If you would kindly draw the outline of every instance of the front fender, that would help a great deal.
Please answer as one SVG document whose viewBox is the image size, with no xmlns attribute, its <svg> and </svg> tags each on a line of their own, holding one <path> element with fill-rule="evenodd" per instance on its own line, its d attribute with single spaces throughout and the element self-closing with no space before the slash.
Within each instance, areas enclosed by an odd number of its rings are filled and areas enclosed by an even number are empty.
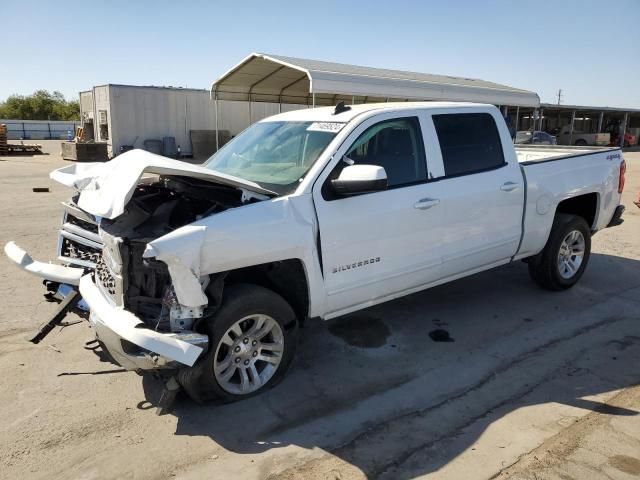
<svg viewBox="0 0 640 480">
<path fill-rule="evenodd" d="M 299 259 L 303 263 L 308 281 L 310 305 L 310 316 L 316 316 L 322 311 L 324 303 L 324 291 L 319 259 L 316 249 L 317 225 L 311 195 L 297 195 L 259 202 L 228 210 L 180 228 L 149 243 L 144 254 L 146 258 L 153 257 L 167 263 L 179 303 L 190 306 L 198 306 L 208 303 L 199 279 L 205 275 L 289 259 Z"/>
</svg>

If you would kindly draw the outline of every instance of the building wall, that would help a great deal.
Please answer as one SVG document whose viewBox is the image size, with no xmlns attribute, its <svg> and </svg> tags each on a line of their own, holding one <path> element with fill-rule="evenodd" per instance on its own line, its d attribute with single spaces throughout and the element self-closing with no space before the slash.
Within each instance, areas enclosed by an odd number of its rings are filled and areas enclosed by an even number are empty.
<svg viewBox="0 0 640 480">
<path fill-rule="evenodd" d="M 305 105 L 289 104 L 282 104 L 281 111 L 279 104 L 275 103 L 257 102 L 252 102 L 250 109 L 249 102 L 241 101 L 218 101 L 218 122 L 220 130 L 228 130 L 233 137 L 241 132 L 250 125 L 264 118 L 283 112 L 307 108 L 309 108 Z M 215 103 L 210 99 L 211 108 L 214 108 Z M 251 110 L 251 117 L 249 117 L 249 110 Z"/>
<path fill-rule="evenodd" d="M 92 90 L 80 93 L 81 118 L 86 122 L 93 118 L 94 137 L 97 142 L 107 142 L 109 155 L 113 156 L 119 154 L 121 146 L 132 145 L 137 148 L 143 148 L 145 140 L 153 139 L 161 140 L 166 136 L 174 137 L 183 154 L 191 154 L 190 130 L 215 130 L 216 126 L 215 102 L 210 98 L 210 92 L 206 90 L 110 85 L 94 87 Z M 278 113 L 280 109 L 279 104 L 267 103 L 251 103 L 251 118 L 249 118 L 249 102 L 218 101 L 218 129 L 229 131 L 231 136 L 235 136 L 251 124 L 264 118 Z M 106 111 L 108 131 L 100 128 L 100 110 Z M 308 107 L 304 105 L 291 105 L 283 104 L 281 108 L 283 112 Z"/>
<path fill-rule="evenodd" d="M 160 141 L 166 136 L 175 137 L 176 145 L 179 145 L 184 153 L 191 153 L 189 130 L 194 129 L 214 129 L 213 112 L 209 105 L 208 91 L 116 86 L 110 86 L 112 137 L 112 152 L 118 154 L 122 145 L 132 145 L 137 148 L 143 148 L 145 140 L 155 139 Z"/>
<path fill-rule="evenodd" d="M 84 119 L 89 118 L 89 112 L 93 112 L 93 90 L 88 91 L 80 92 L 79 97 L 79 101 L 81 118 Z M 88 117 L 82 117 L 86 112 Z"/>
</svg>

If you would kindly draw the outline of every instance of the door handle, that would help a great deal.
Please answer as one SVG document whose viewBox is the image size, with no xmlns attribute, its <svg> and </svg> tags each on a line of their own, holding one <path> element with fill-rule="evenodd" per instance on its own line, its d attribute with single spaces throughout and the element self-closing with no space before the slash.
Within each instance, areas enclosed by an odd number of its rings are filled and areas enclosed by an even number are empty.
<svg viewBox="0 0 640 480">
<path fill-rule="evenodd" d="M 429 198 L 423 198 L 414 204 L 414 208 L 424 210 L 431 208 L 434 206 L 438 205 L 441 201 L 439 199 Z"/>
<path fill-rule="evenodd" d="M 499 188 L 503 191 L 508 192 L 515 190 L 519 188 L 519 184 L 515 182 L 509 182 L 511 181 L 505 183 Z"/>
</svg>

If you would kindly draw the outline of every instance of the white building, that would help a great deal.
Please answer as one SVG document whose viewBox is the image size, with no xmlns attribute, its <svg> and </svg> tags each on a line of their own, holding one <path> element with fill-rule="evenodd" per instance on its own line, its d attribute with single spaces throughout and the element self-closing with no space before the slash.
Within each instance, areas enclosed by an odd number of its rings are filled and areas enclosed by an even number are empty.
<svg viewBox="0 0 640 480">
<path fill-rule="evenodd" d="M 88 136 L 98 142 L 107 142 L 109 156 L 114 156 L 121 152 L 121 147 L 133 146 L 137 148 L 144 148 L 144 140 L 161 140 L 165 137 L 173 137 L 184 155 L 192 154 L 191 130 L 208 131 L 215 140 L 216 118 L 215 102 L 211 99 L 209 90 L 182 88 L 107 84 L 94 87 L 90 90 L 80 92 L 80 104 L 81 120 Z M 250 124 L 278 112 L 280 107 L 276 104 L 264 103 L 253 106 L 250 113 L 247 102 L 218 101 L 218 130 L 229 133 L 225 136 L 221 135 L 221 140 L 236 135 Z M 307 108 L 299 105 L 288 106 L 283 109 Z"/>
</svg>

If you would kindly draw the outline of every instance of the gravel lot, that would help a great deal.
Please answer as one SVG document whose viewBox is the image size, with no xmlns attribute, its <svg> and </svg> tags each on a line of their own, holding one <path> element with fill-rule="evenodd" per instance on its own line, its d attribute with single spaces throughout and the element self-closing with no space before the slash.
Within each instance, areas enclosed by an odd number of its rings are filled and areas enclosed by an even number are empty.
<svg viewBox="0 0 640 480">
<path fill-rule="evenodd" d="M 524 263 L 515 263 L 327 323 L 309 323 L 303 332 L 299 353 L 285 381 L 268 393 L 237 404 L 199 406 L 181 397 L 173 413 L 157 417 L 153 406 L 159 397 L 159 382 L 117 368 L 82 346 L 92 335 L 86 323 L 55 330 L 40 346 L 24 340 L 56 307 L 43 301 L 41 283 L 0 258 L 0 366 L 3 373 L 0 394 L 0 478 L 60 478 L 65 479 L 179 478 L 308 479 L 416 478 L 604 478 L 627 479 L 640 477 L 640 220 L 640 209 L 631 203 L 640 188 L 640 153 L 625 153 L 628 165 L 624 225 L 595 235 L 591 262 L 578 287 L 563 293 L 549 293 L 533 286 Z M 0 157 L 0 243 L 15 240 L 39 259 L 53 258 L 60 215 L 59 203 L 71 192 L 49 180 L 47 172 L 66 163 L 59 158 L 59 142 L 43 142 L 49 155 L 29 157 Z M 454 342 L 434 343 L 427 334 L 438 327 L 449 331 Z M 50 186 L 50 193 L 32 193 L 35 186 Z"/>
</svg>

